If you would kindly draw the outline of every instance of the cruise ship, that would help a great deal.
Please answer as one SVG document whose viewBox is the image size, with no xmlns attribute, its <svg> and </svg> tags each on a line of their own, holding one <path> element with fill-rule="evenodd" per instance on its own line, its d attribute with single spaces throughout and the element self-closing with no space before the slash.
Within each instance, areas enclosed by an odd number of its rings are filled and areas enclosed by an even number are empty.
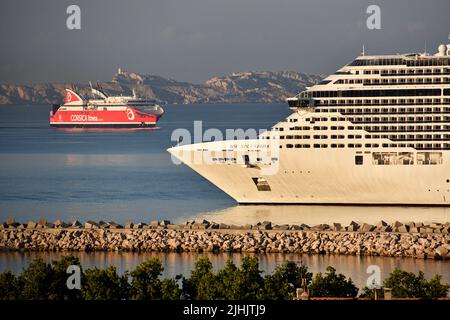
<svg viewBox="0 0 450 320">
<path fill-rule="evenodd" d="M 269 130 L 252 139 L 218 141 L 176 146 L 168 149 L 174 159 L 184 163 L 236 200 L 239 204 L 298 204 L 427 205 L 450 206 L 450 45 L 441 44 L 436 54 L 422 53 L 413 53 L 390 55 L 361 55 L 321 81 L 295 96 L 286 100 L 293 112 L 287 118 L 277 123 Z"/>
</svg>

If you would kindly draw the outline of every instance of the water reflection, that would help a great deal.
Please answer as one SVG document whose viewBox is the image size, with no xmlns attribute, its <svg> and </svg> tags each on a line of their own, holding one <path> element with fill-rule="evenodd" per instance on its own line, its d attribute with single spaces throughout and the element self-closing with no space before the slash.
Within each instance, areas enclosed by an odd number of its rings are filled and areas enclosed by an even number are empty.
<svg viewBox="0 0 450 320">
<path fill-rule="evenodd" d="M 450 283 L 449 262 L 409 258 L 376 257 L 333 255 L 310 255 L 288 254 L 262 254 L 257 256 L 260 260 L 260 269 L 266 272 L 272 272 L 275 267 L 288 260 L 305 263 L 313 273 L 324 272 L 327 266 L 332 265 L 339 272 L 351 277 L 358 287 L 364 287 L 368 276 L 366 272 L 368 266 L 375 265 L 380 267 L 382 279 L 397 267 L 407 271 L 417 273 L 422 270 L 427 278 L 439 274 L 443 276 L 443 282 Z M 85 253 L 72 253 L 80 258 L 83 268 L 99 267 L 103 268 L 110 265 L 116 266 L 119 273 L 134 269 L 140 263 L 152 257 L 158 257 L 164 265 L 164 277 L 173 277 L 178 274 L 188 275 L 193 268 L 196 260 L 200 257 L 205 255 L 209 257 L 216 271 L 224 266 L 227 260 L 231 259 L 239 265 L 244 255 L 236 253 L 205 254 L 191 253 L 123 253 L 107 252 Z M 43 253 L 29 252 L 25 253 L 15 252 L 2 252 L 0 256 L 0 272 L 10 270 L 17 274 L 35 258 L 39 256 L 48 262 L 59 259 L 63 253 Z"/>
<path fill-rule="evenodd" d="M 450 221 L 450 207 L 435 207 L 365 206 L 330 206 L 308 205 L 238 205 L 221 210 L 213 211 L 190 217 L 190 219 L 194 219 L 199 220 L 204 219 L 215 222 L 239 225 L 252 224 L 264 221 L 270 221 L 275 224 L 310 224 L 331 223 L 335 222 L 347 225 L 352 221 L 363 222 L 375 224 L 381 220 L 383 220 L 389 223 L 396 221 L 407 222 L 412 221 L 428 223 L 431 222 L 446 222 Z"/>
</svg>

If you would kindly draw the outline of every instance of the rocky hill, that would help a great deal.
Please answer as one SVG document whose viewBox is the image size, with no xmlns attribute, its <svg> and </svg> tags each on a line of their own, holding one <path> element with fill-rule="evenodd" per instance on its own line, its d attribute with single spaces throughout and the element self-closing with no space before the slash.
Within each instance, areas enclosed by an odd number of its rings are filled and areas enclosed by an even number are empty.
<svg viewBox="0 0 450 320">
<path fill-rule="evenodd" d="M 107 92 L 128 94 L 134 89 L 138 95 L 165 103 L 175 103 L 179 104 L 194 103 L 267 103 L 282 102 L 288 97 L 294 95 L 320 80 L 322 76 L 314 75 L 309 75 L 293 71 L 270 72 L 266 71 L 254 72 L 237 72 L 228 76 L 214 77 L 201 84 L 182 82 L 154 75 L 143 75 L 131 72 L 124 72 L 119 69 L 110 82 L 102 82 L 102 86 Z M 63 101 L 64 89 L 72 85 L 60 83 L 52 84 L 16 85 L 0 84 L 0 104 L 40 104 L 59 103 Z M 81 93 L 86 95 L 90 94 L 88 84 L 75 84 Z"/>
</svg>

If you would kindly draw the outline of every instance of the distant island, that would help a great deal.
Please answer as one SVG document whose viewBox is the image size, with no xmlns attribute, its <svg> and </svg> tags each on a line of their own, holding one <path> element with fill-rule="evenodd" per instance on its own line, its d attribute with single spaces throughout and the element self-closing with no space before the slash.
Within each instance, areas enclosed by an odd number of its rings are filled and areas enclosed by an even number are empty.
<svg viewBox="0 0 450 320">
<path fill-rule="evenodd" d="M 110 82 L 101 82 L 102 86 L 107 92 L 128 94 L 134 89 L 138 95 L 164 103 L 177 104 L 200 103 L 272 103 L 283 102 L 286 98 L 294 95 L 319 81 L 322 77 L 318 75 L 312 75 L 291 71 L 280 71 L 276 72 L 264 71 L 237 72 L 227 76 L 214 77 L 201 84 L 182 82 L 155 75 L 144 75 L 137 73 L 123 71 L 119 69 Z M 44 84 L 18 85 L 0 84 L 0 104 L 41 104 L 62 103 L 64 95 L 64 90 L 72 85 L 66 83 L 48 83 Z M 75 83 L 81 94 L 89 94 L 89 85 L 85 83 Z"/>
</svg>

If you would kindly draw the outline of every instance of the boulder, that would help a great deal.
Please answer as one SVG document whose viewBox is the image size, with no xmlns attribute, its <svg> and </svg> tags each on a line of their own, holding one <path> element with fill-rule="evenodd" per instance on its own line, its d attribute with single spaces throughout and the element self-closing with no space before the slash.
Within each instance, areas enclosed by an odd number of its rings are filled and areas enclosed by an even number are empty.
<svg viewBox="0 0 450 320">
<path fill-rule="evenodd" d="M 53 226 L 56 228 L 66 228 L 67 226 L 67 224 L 59 219 L 58 219 L 53 222 Z"/>
<path fill-rule="evenodd" d="M 388 225 L 388 223 L 382 220 L 381 221 L 377 223 L 377 228 L 383 227 Z"/>
<path fill-rule="evenodd" d="M 134 225 L 134 223 L 132 222 L 127 222 L 124 227 L 126 229 L 132 229 Z"/>
<path fill-rule="evenodd" d="M 374 230 L 375 230 L 375 226 L 371 225 L 372 224 L 363 223 L 359 229 L 360 232 L 370 232 Z"/>
<path fill-rule="evenodd" d="M 110 230 L 111 228 L 118 229 L 122 229 L 123 227 L 122 225 L 114 222 L 115 221 L 112 221 L 108 222 L 108 223 Z"/>
<path fill-rule="evenodd" d="M 14 218 L 8 218 L 5 222 L 6 225 L 9 226 L 17 227 L 20 224 L 16 222 Z"/>
<path fill-rule="evenodd" d="M 289 226 L 288 224 L 284 224 L 282 225 L 276 225 L 271 228 L 274 230 L 289 230 Z"/>
<path fill-rule="evenodd" d="M 29 221 L 27 225 L 27 229 L 35 229 L 37 227 L 37 223 L 33 221 Z"/>
<path fill-rule="evenodd" d="M 78 228 L 82 227 L 81 221 L 80 223 L 78 220 L 76 220 L 72 222 L 71 225 L 72 228 Z"/>
<path fill-rule="evenodd" d="M 401 222 L 397 221 L 395 221 L 395 222 L 391 224 L 391 226 L 393 229 L 397 228 L 401 226 L 403 226 L 403 224 Z"/>
<path fill-rule="evenodd" d="M 171 224 L 169 220 L 161 220 L 160 225 L 162 226 L 166 226 L 170 224 Z"/>
<path fill-rule="evenodd" d="M 341 223 L 333 223 L 332 228 L 330 228 L 334 231 L 340 231 L 342 230 L 342 226 Z"/>
<path fill-rule="evenodd" d="M 158 220 L 152 220 L 149 225 L 150 227 L 154 228 L 158 227 L 159 223 Z"/>
<path fill-rule="evenodd" d="M 222 223 L 219 224 L 219 229 L 230 229 L 230 226 L 226 224 Z"/>
<path fill-rule="evenodd" d="M 445 246 L 441 246 L 435 249 L 435 253 L 438 258 L 446 259 L 448 256 L 448 250 Z"/>
<path fill-rule="evenodd" d="M 269 221 L 263 221 L 258 227 L 259 230 L 271 230 L 272 228 L 272 223 Z"/>
<path fill-rule="evenodd" d="M 85 229 L 98 229 L 99 227 L 99 226 L 96 222 L 89 220 L 87 222 L 86 220 L 85 226 L 84 224 Z"/>
</svg>

